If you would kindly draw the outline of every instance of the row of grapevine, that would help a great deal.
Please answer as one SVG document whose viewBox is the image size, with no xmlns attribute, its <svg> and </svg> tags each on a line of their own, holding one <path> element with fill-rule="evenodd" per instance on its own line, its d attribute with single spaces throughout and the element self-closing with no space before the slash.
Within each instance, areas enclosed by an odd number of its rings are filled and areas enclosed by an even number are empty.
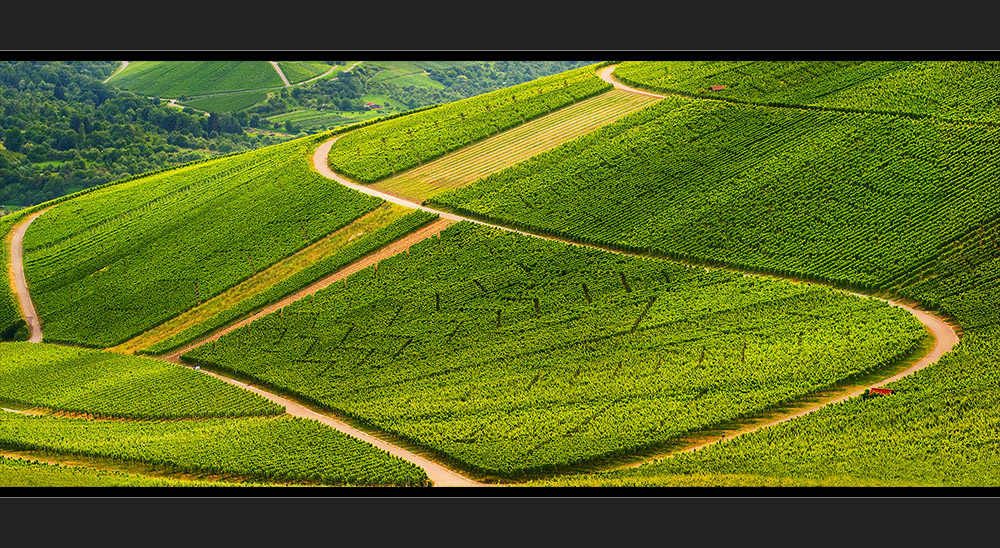
<svg viewBox="0 0 1000 548">
<path fill-rule="evenodd" d="M 577 101 L 611 89 L 611 85 L 597 77 L 592 66 L 576 69 L 452 103 L 424 112 L 413 114 L 354 131 L 341 138 L 330 150 L 329 165 L 335 171 L 365 183 L 370 183 L 432 159 Z"/>
<path fill-rule="evenodd" d="M 1000 132 L 987 126 L 963 126 L 899 117 L 780 109 L 713 102 L 669 99 L 582 138 L 468 186 L 432 197 L 430 203 L 467 215 L 561 237 L 679 259 L 708 262 L 871 289 L 908 274 L 970 230 L 992 222 L 1000 202 L 1000 188 L 990 183 L 1000 174 L 996 167 Z"/>
<path fill-rule="evenodd" d="M 60 204 L 37 219 L 27 234 L 25 266 L 35 304 L 45 326 L 47 340 L 102 347 L 120 343 L 221 292 L 352 221 L 378 206 L 382 201 L 330 183 L 307 167 L 309 140 L 298 140 L 269 148 L 169 172 L 151 178 L 117 185 Z"/>
<path fill-rule="evenodd" d="M 151 359 L 67 347 L 20 342 L 0 344 L 0 400 L 19 404 L 100 417 L 116 417 L 134 419 L 149 419 L 246 416 L 283 414 L 284 408 L 260 396 L 187 368 Z"/>
<path fill-rule="evenodd" d="M 418 467 L 371 445 L 311 420 L 289 417 L 262 418 L 208 419 L 197 421 L 93 421 L 85 419 L 0 413 L 0 448 L 18 451 L 44 451 L 141 463 L 189 473 L 237 476 L 265 482 L 300 482 L 328 485 L 384 485 L 421 486 L 429 483 L 426 473 Z"/>
<path fill-rule="evenodd" d="M 160 354 L 171 351 L 260 308 L 278 301 L 307 285 L 333 273 L 345 266 L 436 219 L 439 216 L 417 209 L 392 224 L 353 242 L 348 246 L 281 281 L 262 292 L 243 300 L 202 323 L 145 349 L 140 353 L 149 354 Z"/>
<path fill-rule="evenodd" d="M 737 62 L 716 61 L 644 61 L 620 63 L 613 75 L 622 82 L 639 88 L 726 101 L 788 107 L 800 106 L 826 110 L 890 114 L 934 118 L 939 120 L 997 124 L 1000 120 L 996 106 L 1000 99 L 1000 86 L 995 77 L 998 64 L 994 61 L 802 61 Z M 725 89 L 713 91 L 710 87 L 722 85 Z"/>
<path fill-rule="evenodd" d="M 397 255 L 290 306 L 184 355 L 184 359 L 238 372 L 409 439 L 478 470 L 505 475 L 516 475 L 630 452 L 677 437 L 683 433 L 751 413 L 899 360 L 919 342 L 925 330 L 906 313 L 874 300 L 859 299 L 821 287 L 745 277 L 720 270 L 708 272 L 670 262 L 625 257 L 460 223 L 412 247 L 408 255 Z"/>
</svg>

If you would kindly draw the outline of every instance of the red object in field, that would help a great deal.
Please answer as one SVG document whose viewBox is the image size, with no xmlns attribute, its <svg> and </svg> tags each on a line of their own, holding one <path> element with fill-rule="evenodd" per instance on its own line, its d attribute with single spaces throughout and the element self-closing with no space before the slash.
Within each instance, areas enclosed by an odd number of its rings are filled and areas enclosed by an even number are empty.
<svg viewBox="0 0 1000 548">
<path fill-rule="evenodd" d="M 893 390 L 892 389 L 880 388 L 871 388 L 870 391 L 871 393 L 881 395 L 889 395 L 893 394 Z"/>
<path fill-rule="evenodd" d="M 726 85 L 712 85 L 714 86 L 710 86 L 710 90 L 713 91 L 718 91 L 726 89 Z"/>
</svg>

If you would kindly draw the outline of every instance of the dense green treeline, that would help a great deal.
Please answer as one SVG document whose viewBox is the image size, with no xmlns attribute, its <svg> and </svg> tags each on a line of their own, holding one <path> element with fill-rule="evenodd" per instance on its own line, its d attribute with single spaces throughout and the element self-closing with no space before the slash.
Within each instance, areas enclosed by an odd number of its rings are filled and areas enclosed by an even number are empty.
<svg viewBox="0 0 1000 548">
<path fill-rule="evenodd" d="M 415 441 L 474 469 L 505 476 L 556 468 L 661 444 L 687 432 L 745 415 L 897 361 L 924 337 L 924 328 L 905 312 L 876 300 L 861 299 L 826 288 L 688 267 L 671 262 L 628 257 L 460 223 L 396 256 L 291 305 L 184 355 L 186 359 L 249 376 Z"/>
<path fill-rule="evenodd" d="M 245 114 L 205 116 L 199 113 L 184 111 L 101 82 L 116 68 L 116 63 L 52 62 L 2 62 L 0 66 L 0 138 L 4 147 L 0 150 L 0 204 L 31 205 L 128 176 L 198 159 L 208 155 L 255 148 L 280 142 L 279 138 L 243 133 L 249 117 Z"/>
</svg>

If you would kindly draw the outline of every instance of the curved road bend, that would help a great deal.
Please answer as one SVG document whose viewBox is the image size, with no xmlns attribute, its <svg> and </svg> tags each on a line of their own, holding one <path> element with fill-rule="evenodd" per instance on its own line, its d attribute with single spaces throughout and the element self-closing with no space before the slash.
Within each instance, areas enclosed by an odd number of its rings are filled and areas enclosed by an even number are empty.
<svg viewBox="0 0 1000 548">
<path fill-rule="evenodd" d="M 285 406 L 289 413 L 316 419 L 353 436 L 366 440 L 424 468 L 435 485 L 481 485 L 430 461 L 373 437 L 368 434 L 280 397 L 221 375 L 209 373 L 235 385 L 242 386 Z M 439 214 L 442 218 L 454 221 L 467 221 L 525 235 L 559 241 L 565 240 L 542 236 L 480 221 L 428 208 L 404 199 L 354 183 L 336 174 L 328 167 L 326 159 L 332 145 L 340 137 L 336 137 L 320 145 L 314 153 L 313 162 L 315 169 L 324 176 L 351 188 L 398 204 Z M 956 331 L 945 322 L 927 313 L 893 301 L 881 299 L 889 304 L 903 308 L 915 316 L 935 336 L 935 344 L 929 353 L 912 366 L 890 378 L 873 385 L 878 386 L 897 380 L 933 363 L 950 350 L 959 340 Z M 737 434 L 741 435 L 807 414 L 833 402 L 824 402 L 804 409 L 798 412 L 781 418 L 758 424 Z M 658 97 L 664 96 L 640 91 L 617 83 L 610 76 L 615 67 L 611 66 L 600 70 L 599 75 L 619 88 L 649 96 Z M 30 302 L 26 286 L 18 285 L 16 289 L 20 300 Z M 21 246 L 13 245 L 14 263 L 20 264 Z M 21 240 L 29 222 L 43 212 L 32 215 L 28 222 L 18 228 Z M 863 389 L 843 396 L 835 401 L 841 401 L 862 394 Z M 713 440 L 686 450 L 693 450 L 717 442 Z M 41 340 L 41 331 L 39 326 L 37 342 Z M 609 251 L 597 246 L 587 246 Z"/>
<path fill-rule="evenodd" d="M 348 187 L 370 195 L 378 197 L 397 204 L 438 214 L 443 218 L 458 221 L 467 221 L 525 235 L 623 254 L 637 256 L 641 255 L 608 249 L 598 246 L 569 241 L 565 239 L 539 235 L 436 210 L 353 182 L 333 172 L 327 164 L 328 152 L 339 136 L 324 143 L 316 149 L 313 159 L 314 167 L 319 173 Z M 927 355 L 906 369 L 889 378 L 871 386 L 878 387 L 909 375 L 934 363 L 943 355 L 950 351 L 959 342 L 959 337 L 952 326 L 935 316 L 891 300 L 878 298 L 891 305 L 902 308 L 910 313 L 925 326 L 935 339 L 934 345 Z M 768 426 L 803 416 L 829 404 L 840 402 L 863 394 L 865 387 L 841 396 L 833 400 L 821 402 L 780 418 L 759 422 L 729 437 L 730 438 L 752 432 Z M 598 73 L 599 77 L 612 84 L 619 89 L 651 97 L 662 98 L 666 96 L 635 89 L 620 83 L 611 76 L 616 64 L 602 68 Z M 690 451 L 727 439 L 721 437 L 683 450 Z M 859 297 L 870 297 L 859 293 L 850 293 Z M 738 269 L 726 268 L 739 273 Z"/>
</svg>

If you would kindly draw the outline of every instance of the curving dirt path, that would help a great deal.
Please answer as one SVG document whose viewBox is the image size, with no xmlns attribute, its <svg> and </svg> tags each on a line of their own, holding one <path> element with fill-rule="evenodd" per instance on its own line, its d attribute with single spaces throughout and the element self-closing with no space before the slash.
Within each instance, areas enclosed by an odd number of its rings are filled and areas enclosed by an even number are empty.
<svg viewBox="0 0 1000 548">
<path fill-rule="evenodd" d="M 233 385 L 238 386 L 264 397 L 285 407 L 287 414 L 298 417 L 316 420 L 337 430 L 369 443 L 392 454 L 419 466 L 424 469 L 435 486 L 486 486 L 463 476 L 434 462 L 383 440 L 338 420 L 317 412 L 307 407 L 286 398 L 281 397 L 256 387 L 213 372 L 201 370 L 200 371 Z"/>
<path fill-rule="evenodd" d="M 448 219 L 439 219 L 422 227 L 343 267 L 334 273 L 303 288 L 243 319 L 177 350 L 161 359 L 180 364 L 180 356 L 189 351 L 213 341 L 230 332 L 284 307 L 370 266 L 375 265 L 381 260 L 406 251 L 413 245 L 440 232 L 456 222 Z"/>
<path fill-rule="evenodd" d="M 351 435 L 367 441 L 424 468 L 435 485 L 457 485 L 478 486 L 482 485 L 415 454 L 388 443 L 333 418 L 323 415 L 294 402 L 252 386 L 218 374 L 204 371 L 229 383 L 244 387 L 285 406 L 289 414 L 318 420 Z M 619 252 L 599 246 L 583 244 L 559 238 L 544 236 L 489 223 L 429 208 L 405 199 L 355 183 L 333 172 L 327 165 L 327 158 L 330 148 L 339 137 L 335 137 L 317 148 L 313 156 L 313 165 L 317 172 L 332 180 L 363 193 L 379 197 L 387 201 L 415 209 L 438 213 L 442 219 L 424 228 L 439 231 L 457 221 L 466 221 L 520 234 L 609 251 Z M 934 363 L 957 344 L 959 338 L 955 330 L 949 324 L 927 313 L 888 299 L 880 299 L 894 306 L 901 307 L 915 316 L 935 338 L 934 346 L 927 355 L 905 370 L 874 385 L 880 386 L 911 374 Z M 24 282 L 21 255 L 23 251 L 23 235 L 31 221 L 44 211 L 32 215 L 22 224 L 16 228 L 12 245 L 12 260 L 16 279 L 19 269 L 21 282 L 14 285 L 27 317 L 30 309 L 33 342 L 41 342 L 41 329 Z M 832 400 L 824 401 L 764 422 L 759 422 L 732 435 L 728 439 L 808 414 L 826 405 L 860 395 L 865 389 L 861 388 Z M 318 284 L 334 282 L 347 276 L 343 270 L 300 291 L 239 324 L 230 327 L 227 332 L 319 289 Z M 599 70 L 599 76 L 620 89 L 653 97 L 665 97 L 625 86 L 613 80 L 611 76 L 615 65 Z M 173 354 L 167 358 L 179 362 L 179 355 L 193 347 L 213 339 L 209 338 Z M 690 451 L 721 441 L 715 439 L 684 449 Z M 412 241 L 405 248 L 431 234 L 411 233 Z M 393 252 L 384 248 L 385 253 Z"/>
<path fill-rule="evenodd" d="M 35 219 L 50 208 L 48 208 L 32 214 L 14 228 L 11 246 L 11 267 L 13 272 L 14 288 L 23 314 L 30 330 L 29 342 L 40 343 L 43 335 L 40 321 L 30 297 L 28 290 L 23 268 L 23 240 L 26 230 Z"/>
<path fill-rule="evenodd" d="M 436 210 L 375 189 L 358 184 L 332 171 L 327 164 L 326 159 L 330 149 L 339 136 L 324 143 L 316 149 L 313 159 L 315 168 L 319 173 L 348 187 L 401 205 L 439 214 L 444 218 L 459 221 L 467 221 L 525 235 L 623 254 L 637 256 L 642 254 L 624 252 L 597 245 L 584 244 L 566 239 L 536 234 Z M 935 340 L 934 345 L 927 355 L 906 369 L 871 386 L 878 387 L 909 375 L 934 363 L 958 343 L 959 337 L 954 328 L 940 318 L 895 301 L 879 298 L 886 303 L 906 310 L 922 323 Z M 784 414 L 776 418 L 759 421 L 730 435 L 729 439 L 802 416 L 828 405 L 861 395 L 868 387 L 862 387 L 832 399 L 827 399 L 794 412 Z M 620 83 L 611 76 L 616 64 L 598 70 L 599 77 L 625 91 L 651 97 L 662 98 L 666 96 L 635 89 Z M 725 436 L 686 448 L 682 451 L 692 451 L 725 440 Z M 847 292 L 860 297 L 869 297 L 869 295 Z M 725 268 L 730 271 L 743 272 L 734 268 Z M 766 276 L 790 280 L 778 276 Z"/>
</svg>

